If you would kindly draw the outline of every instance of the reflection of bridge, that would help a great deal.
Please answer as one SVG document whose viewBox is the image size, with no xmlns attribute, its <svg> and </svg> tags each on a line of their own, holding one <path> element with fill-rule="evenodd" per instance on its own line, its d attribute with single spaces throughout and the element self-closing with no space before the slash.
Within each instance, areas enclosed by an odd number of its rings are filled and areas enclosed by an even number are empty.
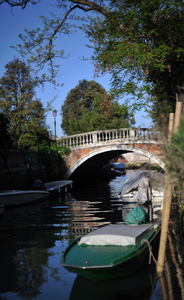
<svg viewBox="0 0 184 300">
<path fill-rule="evenodd" d="M 151 129 L 141 128 L 136 129 L 131 128 L 117 129 L 101 131 L 96 131 L 64 137 L 57 139 L 58 146 L 65 146 L 71 149 L 70 155 L 66 159 L 66 169 L 64 172 L 65 179 L 76 177 L 83 174 L 85 176 L 86 173 L 93 173 L 111 159 L 120 155 L 130 152 L 145 156 L 157 164 L 164 169 L 164 164 L 162 161 L 162 152 L 161 147 L 162 143 L 160 132 Z"/>
</svg>

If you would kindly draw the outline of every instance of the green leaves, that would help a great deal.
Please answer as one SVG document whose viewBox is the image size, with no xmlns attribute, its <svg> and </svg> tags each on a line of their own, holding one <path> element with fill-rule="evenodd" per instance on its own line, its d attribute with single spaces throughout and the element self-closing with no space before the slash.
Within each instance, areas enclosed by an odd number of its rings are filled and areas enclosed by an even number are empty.
<svg viewBox="0 0 184 300">
<path fill-rule="evenodd" d="M 32 100 L 35 95 L 35 88 L 37 85 L 37 81 L 32 78 L 29 67 L 22 61 L 18 59 L 15 59 L 9 63 L 5 66 L 6 70 L 5 74 L 1 77 L 0 82 L 0 111 L 8 118 L 9 122 L 8 132 L 15 146 L 19 143 L 23 147 L 29 148 L 34 145 L 34 146 L 41 142 L 45 142 L 47 145 L 50 141 L 49 136 L 46 126 L 45 121 L 45 111 L 43 108 L 42 103 L 38 100 Z"/>
<path fill-rule="evenodd" d="M 69 92 L 65 101 L 62 107 L 62 128 L 68 136 L 69 135 L 97 130 L 120 128 L 124 127 L 128 127 L 134 124 L 134 117 L 132 113 L 129 113 L 127 106 L 123 104 L 121 105 L 116 101 L 112 97 L 106 93 L 105 89 L 99 84 L 94 81 L 81 80 L 76 87 Z"/>
<path fill-rule="evenodd" d="M 100 73 L 111 73 L 112 92 L 115 97 L 121 97 L 128 94 L 133 95 L 135 102 L 143 96 L 145 101 L 145 93 L 155 98 L 153 110 L 156 112 L 156 106 L 160 107 L 160 102 L 167 101 L 170 108 L 174 109 L 175 93 L 182 93 L 178 86 L 183 86 L 184 80 L 184 42 L 183 38 L 184 34 L 184 18 L 183 1 L 179 0 L 142 0 L 138 1 L 132 0 L 111 0 L 103 1 L 62 0 L 57 2 L 58 14 L 51 14 L 50 19 L 42 15 L 43 27 L 30 30 L 25 30 L 25 34 L 20 36 L 22 43 L 17 44 L 17 48 L 23 56 L 29 55 L 29 63 L 34 65 L 34 70 L 37 74 L 39 70 L 45 74 L 45 68 L 47 64 L 49 73 L 37 77 L 38 82 L 44 84 L 45 81 L 50 81 L 56 84 L 56 79 L 58 72 L 58 58 L 64 58 L 64 51 L 55 47 L 56 39 L 64 34 L 71 34 L 77 27 L 76 21 L 80 21 L 77 28 L 84 30 L 90 41 L 90 46 L 95 50 L 92 59 L 94 63 L 97 77 Z M 86 17 L 81 16 L 80 11 L 86 12 Z M 59 15 L 59 9 L 62 9 L 62 15 Z"/>
<path fill-rule="evenodd" d="M 109 72 L 112 76 L 112 91 L 117 97 L 126 94 L 132 94 L 135 98 L 139 98 L 145 92 L 156 96 L 159 101 L 163 101 L 166 95 L 169 100 L 174 99 L 175 93 L 178 92 L 178 83 L 183 84 L 184 78 L 184 69 L 182 69 L 184 56 L 184 42 L 182 36 L 184 33 L 184 22 L 183 1 L 178 1 L 163 0 L 155 1 L 137 1 L 126 0 L 122 1 L 108 1 L 110 4 L 110 9 L 108 15 L 104 18 L 100 20 L 94 20 L 86 29 L 87 34 L 94 43 L 94 54 L 93 59 L 97 67 L 97 72 Z M 162 86 L 162 91 L 159 87 Z"/>
</svg>

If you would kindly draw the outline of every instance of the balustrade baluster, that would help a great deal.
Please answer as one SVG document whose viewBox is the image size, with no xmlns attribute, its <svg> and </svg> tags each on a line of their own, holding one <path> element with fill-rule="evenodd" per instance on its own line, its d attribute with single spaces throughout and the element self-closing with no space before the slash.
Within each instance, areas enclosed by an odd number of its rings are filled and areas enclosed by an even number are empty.
<svg viewBox="0 0 184 300">
<path fill-rule="evenodd" d="M 102 142 L 106 141 L 105 140 L 105 133 L 103 131 L 102 138 Z"/>
<path fill-rule="evenodd" d="M 114 131 L 111 131 L 111 140 L 114 140 L 115 138 L 115 136 Z"/>
<path fill-rule="evenodd" d="M 145 140 L 146 139 L 145 128 L 143 128 L 143 139 Z"/>
<path fill-rule="evenodd" d="M 92 142 L 93 144 L 97 144 L 98 140 L 98 134 L 96 132 L 92 134 Z"/>
<path fill-rule="evenodd" d="M 149 141 L 150 140 L 152 139 L 152 131 L 148 129 L 147 132 Z"/>
<path fill-rule="evenodd" d="M 61 138 L 56 141 L 58 146 L 69 147 L 67 148 L 78 147 L 84 147 L 92 144 L 94 145 L 106 142 L 106 143 L 117 140 L 122 142 L 122 144 L 125 139 L 127 143 L 128 139 L 136 141 L 149 141 L 153 140 L 157 141 L 159 137 L 159 132 L 156 131 L 152 129 L 142 128 L 134 128 L 136 129 L 130 128 L 120 128 L 122 129 L 118 129 L 92 132 L 84 134 L 79 134 L 71 136 Z"/>
</svg>

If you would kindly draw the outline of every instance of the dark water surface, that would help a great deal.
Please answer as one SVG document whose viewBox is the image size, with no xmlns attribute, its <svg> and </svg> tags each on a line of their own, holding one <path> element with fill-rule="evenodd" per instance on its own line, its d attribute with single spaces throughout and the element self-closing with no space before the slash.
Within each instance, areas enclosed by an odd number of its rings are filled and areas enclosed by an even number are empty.
<svg viewBox="0 0 184 300">
<path fill-rule="evenodd" d="M 173 212 L 175 220 L 170 224 L 171 228 L 168 243 L 167 260 L 164 277 L 159 279 L 157 278 L 155 270 L 155 264 L 149 265 L 134 276 L 101 282 L 92 282 L 69 272 L 60 266 L 60 261 L 61 255 L 71 241 L 79 236 L 99 227 L 100 225 L 122 220 L 121 202 L 116 197 L 128 175 L 119 177 L 110 181 L 109 183 L 99 182 L 95 184 L 74 187 L 73 191 L 65 195 L 53 194 L 49 200 L 29 206 L 6 210 L 4 216 L 0 221 L 0 299 L 28 299 L 61 300 L 83 299 L 88 300 L 145 299 L 170 299 L 177 300 L 184 299 L 183 246 L 183 234 L 177 228 L 178 218 Z"/>
</svg>

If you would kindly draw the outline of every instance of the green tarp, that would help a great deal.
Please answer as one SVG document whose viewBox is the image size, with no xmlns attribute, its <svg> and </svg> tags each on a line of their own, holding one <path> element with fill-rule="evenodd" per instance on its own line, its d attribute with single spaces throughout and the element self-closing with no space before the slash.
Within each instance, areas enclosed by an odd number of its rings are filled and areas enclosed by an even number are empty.
<svg viewBox="0 0 184 300">
<path fill-rule="evenodd" d="M 133 224 L 137 224 L 137 225 L 139 224 L 146 223 L 148 219 L 148 217 L 146 212 L 141 206 L 137 206 L 131 210 L 127 215 L 126 213 L 125 219 L 125 223 L 128 225 Z"/>
</svg>

